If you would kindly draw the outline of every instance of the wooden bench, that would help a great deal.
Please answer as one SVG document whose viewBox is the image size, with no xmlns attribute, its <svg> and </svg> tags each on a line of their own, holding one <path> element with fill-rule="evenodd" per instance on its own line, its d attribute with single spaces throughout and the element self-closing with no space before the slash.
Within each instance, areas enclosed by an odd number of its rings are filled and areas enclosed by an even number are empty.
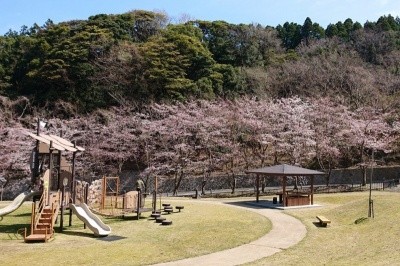
<svg viewBox="0 0 400 266">
<path fill-rule="evenodd" d="M 317 220 L 318 219 L 321 226 L 326 227 L 328 223 L 331 223 L 331 221 L 325 217 L 323 216 L 316 216 Z"/>
</svg>

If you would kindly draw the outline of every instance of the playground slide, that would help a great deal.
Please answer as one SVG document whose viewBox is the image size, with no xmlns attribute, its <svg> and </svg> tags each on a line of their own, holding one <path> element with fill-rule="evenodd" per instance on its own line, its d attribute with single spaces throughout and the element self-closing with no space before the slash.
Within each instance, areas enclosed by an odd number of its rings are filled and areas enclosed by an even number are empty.
<svg viewBox="0 0 400 266">
<path fill-rule="evenodd" d="M 93 231 L 96 236 L 106 236 L 110 234 L 111 232 L 111 228 L 105 224 L 94 214 L 93 214 L 85 203 L 83 203 L 78 205 L 72 204 L 70 204 L 70 207 L 80 220 L 81 220 L 89 227 L 91 231 Z"/>
<path fill-rule="evenodd" d="M 6 215 L 14 211 L 20 207 L 24 201 L 35 195 L 39 195 L 40 193 L 41 192 L 33 191 L 25 191 L 17 196 L 9 205 L 1 209 L 0 210 L 0 216 L 1 218 Z"/>
</svg>

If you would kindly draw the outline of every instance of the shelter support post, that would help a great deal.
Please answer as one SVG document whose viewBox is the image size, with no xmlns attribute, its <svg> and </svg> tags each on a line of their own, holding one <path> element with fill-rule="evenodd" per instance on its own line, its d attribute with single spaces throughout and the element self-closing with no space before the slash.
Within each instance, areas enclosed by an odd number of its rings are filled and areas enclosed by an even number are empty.
<svg viewBox="0 0 400 266">
<path fill-rule="evenodd" d="M 283 176 L 283 181 L 282 179 L 283 185 L 282 183 L 283 188 L 282 192 L 283 206 L 286 207 L 286 190 L 287 176 Z"/>
<path fill-rule="evenodd" d="M 314 194 L 314 177 L 312 174 L 311 179 L 311 205 L 314 205 L 314 196 L 313 198 Z"/>
<path fill-rule="evenodd" d="M 260 183 L 260 178 L 259 174 L 257 174 L 256 179 L 256 201 L 258 204 L 259 200 L 259 193 L 260 195 L 259 191 Z"/>
</svg>

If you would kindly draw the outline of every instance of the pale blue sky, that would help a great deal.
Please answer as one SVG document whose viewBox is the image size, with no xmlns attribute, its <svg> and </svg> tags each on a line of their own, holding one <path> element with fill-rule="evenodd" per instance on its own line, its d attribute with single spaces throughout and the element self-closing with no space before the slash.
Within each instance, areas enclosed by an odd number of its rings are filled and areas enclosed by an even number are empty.
<svg viewBox="0 0 400 266">
<path fill-rule="evenodd" d="M 244 23 L 259 23 L 265 26 L 275 26 L 288 22 L 303 24 L 306 17 L 310 17 L 312 21 L 318 23 L 325 28 L 330 23 L 335 23 L 350 18 L 363 24 L 367 21 L 376 21 L 380 16 L 390 14 L 395 17 L 400 15 L 400 0 L 394 0 L 273 0 L 157 0 L 37 0 L 2 0 L 0 7 L 0 35 L 4 34 L 10 29 L 19 31 L 22 25 L 31 26 L 35 23 L 42 26 L 48 18 L 56 23 L 76 19 L 87 19 L 89 16 L 102 13 L 107 14 L 120 14 L 136 9 L 142 9 L 152 11 L 165 11 L 173 20 L 178 20 L 183 14 L 188 15 L 192 18 L 211 21 L 222 20 L 235 24 Z"/>
</svg>

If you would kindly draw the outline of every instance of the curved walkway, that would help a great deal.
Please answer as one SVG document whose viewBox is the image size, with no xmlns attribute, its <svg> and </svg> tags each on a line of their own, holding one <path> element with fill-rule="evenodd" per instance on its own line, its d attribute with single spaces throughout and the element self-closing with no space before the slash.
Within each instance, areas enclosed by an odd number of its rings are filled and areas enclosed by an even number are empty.
<svg viewBox="0 0 400 266">
<path fill-rule="evenodd" d="M 236 207 L 241 208 L 255 212 L 268 218 L 272 224 L 272 229 L 267 234 L 252 242 L 234 248 L 200 256 L 166 263 L 157 264 L 157 265 L 170 266 L 203 265 L 224 265 L 229 266 L 234 265 L 238 265 L 250 262 L 269 256 L 286 249 L 296 244 L 304 238 L 306 234 L 306 228 L 300 221 L 293 217 L 283 213 L 281 210 L 261 208 L 243 204 L 238 205 L 229 205 Z M 230 202 L 211 202 L 214 203 L 222 204 Z"/>
</svg>

